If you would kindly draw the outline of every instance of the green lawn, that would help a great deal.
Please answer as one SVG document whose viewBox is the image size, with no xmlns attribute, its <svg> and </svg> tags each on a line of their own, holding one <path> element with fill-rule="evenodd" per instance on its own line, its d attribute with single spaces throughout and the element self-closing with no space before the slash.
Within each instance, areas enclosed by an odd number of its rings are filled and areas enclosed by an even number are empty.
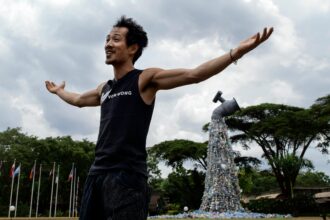
<svg viewBox="0 0 330 220">
<path fill-rule="evenodd" d="M 264 218 L 264 220 L 322 220 L 322 218 L 320 217 L 314 216 L 316 217 L 303 217 L 287 218 Z M 256 220 L 256 218 L 250 218 L 252 219 L 245 218 L 247 219 L 238 218 L 240 219 L 229 219 L 232 220 Z M 194 218 L 194 220 L 205 220 L 205 218 Z M 179 219 L 182 220 L 190 220 L 193 218 L 187 218 L 185 219 Z M 167 219 L 157 219 L 160 220 L 169 220 Z M 221 219 L 220 217 L 218 220 Z"/>
<path fill-rule="evenodd" d="M 322 218 L 320 217 L 314 216 L 316 217 L 304 217 L 286 218 L 265 218 L 262 220 L 322 220 Z M 33 219 L 40 220 L 78 220 L 78 218 L 72 218 L 62 217 L 54 218 L 42 217 L 40 218 L 35 218 Z M 19 217 L 15 218 L 10 218 L 13 220 L 31 220 L 30 218 L 26 217 Z M 259 219 L 253 218 L 249 218 L 244 219 L 241 218 L 237 219 L 228 219 L 231 220 L 257 220 Z M 0 217 L 0 220 L 8 220 L 8 218 L 6 217 Z M 194 218 L 194 220 L 207 220 L 204 218 Z M 187 218 L 185 219 L 179 219 L 182 220 L 192 220 L 192 218 Z M 169 220 L 167 219 L 156 219 L 159 220 Z M 217 219 L 213 219 L 211 220 L 215 220 Z M 224 220 L 223 218 L 222 220 Z"/>
</svg>

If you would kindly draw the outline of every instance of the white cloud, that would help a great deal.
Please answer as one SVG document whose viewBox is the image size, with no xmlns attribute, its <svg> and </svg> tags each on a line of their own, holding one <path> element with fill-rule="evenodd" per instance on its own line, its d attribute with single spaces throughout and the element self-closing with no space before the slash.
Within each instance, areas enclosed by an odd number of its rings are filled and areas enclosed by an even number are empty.
<svg viewBox="0 0 330 220">
<path fill-rule="evenodd" d="M 65 0 L 57 1 L 0 1 L 0 50 L 1 58 L 0 93 L 2 113 L 0 123 L 1 128 L 22 126 L 26 132 L 39 136 L 58 134 L 72 136 L 79 139 L 86 137 L 94 142 L 97 136 L 99 119 L 99 109 L 79 109 L 71 107 L 46 91 L 43 84 L 44 80 L 49 79 L 58 82 L 66 80 L 69 91 L 81 92 L 94 88 L 100 83 L 113 77 L 112 68 L 104 65 L 103 41 L 106 34 L 119 16 L 125 14 L 134 18 L 146 28 L 151 43 L 137 64 L 137 68 L 145 68 L 155 66 L 163 68 L 192 68 L 204 62 L 227 52 L 243 39 L 266 26 L 274 26 L 275 31 L 269 40 L 254 51 L 240 59 L 237 66 L 231 65 L 222 73 L 204 82 L 168 91 L 161 91 L 157 96 L 156 105 L 148 138 L 148 146 L 170 139 L 180 138 L 204 141 L 208 136 L 201 131 L 203 125 L 209 121 L 212 111 L 218 104 L 212 103 L 212 98 L 218 90 L 223 91 L 223 97 L 227 99 L 235 97 L 242 107 L 267 102 L 284 103 L 306 107 L 312 104 L 315 99 L 329 93 L 329 82 L 330 59 L 328 39 L 330 34 L 325 22 L 329 19 L 329 0 L 299 0 L 213 1 L 206 4 L 202 1 L 187 1 L 177 0 L 161 1 L 107 0 L 94 2 Z"/>
<path fill-rule="evenodd" d="M 209 94 L 205 91 L 201 91 L 201 93 L 189 94 L 187 94 L 182 97 L 177 101 L 175 106 L 174 106 L 173 110 L 179 114 L 175 114 L 175 120 L 180 122 L 180 121 L 191 124 L 201 124 L 209 121 L 210 119 L 211 108 L 212 108 L 209 104 L 211 103 L 209 99 Z"/>
<path fill-rule="evenodd" d="M 10 49 L 8 45 L 8 40 L 5 38 L 1 36 L 0 37 L 0 53 L 1 57 L 8 56 L 10 56 Z"/>
<path fill-rule="evenodd" d="M 60 135 L 52 128 L 51 128 L 45 119 L 43 112 L 42 106 L 34 97 L 30 95 L 31 93 L 30 88 L 28 84 L 25 80 L 20 79 L 17 83 L 18 83 L 21 89 L 21 93 L 11 97 L 10 105 L 20 113 L 21 117 L 20 127 L 25 131 L 28 131 L 32 135 L 36 135 L 41 137 L 54 136 Z"/>
<path fill-rule="evenodd" d="M 317 59 L 314 57 L 307 54 L 302 54 L 296 61 L 297 68 L 302 71 L 306 70 L 307 69 L 311 71 L 312 72 L 316 72 L 325 70 L 330 69 L 330 64 L 326 58 L 322 58 L 321 60 Z"/>
<path fill-rule="evenodd" d="M 224 53 L 223 49 L 221 47 L 221 40 L 216 36 L 209 36 L 193 42 L 189 41 L 170 39 L 162 39 L 153 44 L 151 49 L 153 53 L 161 54 L 162 58 L 161 60 L 157 57 L 151 57 L 149 61 L 150 63 L 155 62 L 160 63 L 167 68 L 175 68 L 180 67 L 191 68 L 195 67 L 203 62 L 220 55 Z"/>
<path fill-rule="evenodd" d="M 56 132 L 48 125 L 48 124 L 44 117 L 43 112 L 41 106 L 39 106 L 35 103 L 27 103 L 26 100 L 27 97 L 19 96 L 15 97 L 12 101 L 14 107 L 19 111 L 21 116 L 22 116 L 22 121 L 20 124 L 21 128 L 25 131 L 29 131 L 30 136 L 31 135 L 37 135 L 40 137 L 54 136 L 58 136 L 60 134 Z"/>
<path fill-rule="evenodd" d="M 277 103 L 289 104 L 292 103 L 293 100 L 301 100 L 303 97 L 296 93 L 296 91 L 291 86 L 291 85 L 286 82 L 278 80 L 272 82 L 269 87 L 271 96 L 273 97 L 273 101 Z"/>
<path fill-rule="evenodd" d="M 306 0 L 308 1 L 303 1 L 302 0 L 301 5 L 305 10 L 305 12 L 312 13 L 328 13 L 330 9 L 330 2 L 327 0 Z"/>
<path fill-rule="evenodd" d="M 275 15 L 279 13 L 278 7 L 274 3 L 272 0 L 258 0 L 257 2 L 257 6 L 261 9 L 265 11 L 267 12 L 265 13 L 272 13 L 270 14 Z"/>
<path fill-rule="evenodd" d="M 41 19 L 39 15 L 39 12 L 37 7 L 33 5 L 28 2 L 20 1 L 8 1 L 0 5 L 0 18 L 5 26 L 5 29 L 16 37 L 20 40 L 27 40 L 32 43 L 36 43 L 37 44 L 39 37 L 42 32 L 39 22 Z"/>
<path fill-rule="evenodd" d="M 73 1 L 71 0 L 48 0 L 47 3 L 53 7 L 57 7 L 61 8 L 70 6 L 70 3 L 71 5 Z M 42 3 L 43 1 L 41 0 L 40 2 Z"/>
</svg>

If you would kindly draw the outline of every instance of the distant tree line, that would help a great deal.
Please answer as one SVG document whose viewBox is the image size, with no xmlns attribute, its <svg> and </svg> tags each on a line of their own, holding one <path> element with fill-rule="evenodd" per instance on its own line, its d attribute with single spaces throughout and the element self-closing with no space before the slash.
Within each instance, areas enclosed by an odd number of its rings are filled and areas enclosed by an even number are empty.
<svg viewBox="0 0 330 220">
<path fill-rule="evenodd" d="M 0 216 L 7 216 L 8 214 L 11 185 L 12 180 L 9 174 L 15 159 L 17 168 L 21 163 L 21 170 L 18 205 L 17 210 L 17 216 L 28 216 L 29 212 L 32 183 L 29 175 L 36 159 L 36 179 L 39 175 L 39 165 L 42 164 L 42 171 L 41 176 L 39 208 L 38 213 L 43 216 L 48 216 L 50 204 L 50 195 L 52 179 L 50 173 L 53 167 L 53 161 L 60 165 L 57 216 L 68 215 L 69 206 L 70 184 L 68 180 L 70 172 L 72 168 L 72 164 L 74 161 L 77 171 L 76 175 L 80 177 L 79 195 L 81 195 L 84 181 L 94 157 L 94 151 L 95 145 L 87 140 L 79 141 L 72 140 L 70 136 L 62 137 L 49 137 L 42 139 L 22 133 L 21 128 L 10 128 L 0 133 L 0 160 L 1 166 L 0 171 Z M 36 200 L 36 196 L 38 181 L 35 181 L 33 211 L 32 216 L 35 216 Z M 13 192 L 16 193 L 16 186 Z M 17 176 L 15 180 L 17 183 Z"/>
<path fill-rule="evenodd" d="M 242 157 L 238 152 L 234 161 L 239 168 L 238 173 L 240 185 L 244 195 L 256 195 L 278 189 L 285 197 L 290 198 L 294 197 L 293 190 L 294 186 L 330 186 L 329 177 L 321 172 L 313 171 L 313 163 L 305 158 L 306 151 L 312 147 L 319 149 L 323 154 L 328 154 L 330 139 L 330 95 L 317 99 L 314 105 L 307 109 L 277 104 L 262 104 L 245 108 L 224 120 L 232 132 L 231 143 L 243 145 L 247 150 L 253 147 L 260 147 L 263 151 L 263 158 L 269 163 L 269 170 L 259 170 L 260 160 L 252 157 Z M 58 206 L 58 216 L 68 215 L 70 184 L 67 179 L 74 161 L 80 181 L 79 195 L 82 194 L 83 185 L 94 157 L 95 144 L 86 140 L 78 141 L 74 140 L 69 136 L 40 138 L 23 133 L 20 128 L 9 128 L 0 134 L 0 216 L 7 216 L 9 202 L 11 183 L 9 172 L 14 161 L 21 164 L 21 182 L 18 206 L 18 216 L 27 216 L 29 212 L 31 189 L 32 183 L 28 176 L 35 160 L 43 166 L 39 208 L 40 215 L 48 216 L 51 184 L 49 173 L 55 161 L 61 168 L 59 181 Z M 207 142 L 199 143 L 189 140 L 168 140 L 148 148 L 148 160 L 149 182 L 159 196 L 156 213 L 166 212 L 172 209 L 180 210 L 186 205 L 191 209 L 198 209 L 200 204 L 204 188 L 205 171 L 207 166 L 206 160 Z M 162 178 L 160 166 L 161 161 L 173 169 L 167 178 Z M 206 133 L 208 130 L 208 123 L 202 127 Z M 191 164 L 190 169 L 183 165 L 187 162 Z M 33 207 L 35 211 L 35 200 Z"/>
</svg>

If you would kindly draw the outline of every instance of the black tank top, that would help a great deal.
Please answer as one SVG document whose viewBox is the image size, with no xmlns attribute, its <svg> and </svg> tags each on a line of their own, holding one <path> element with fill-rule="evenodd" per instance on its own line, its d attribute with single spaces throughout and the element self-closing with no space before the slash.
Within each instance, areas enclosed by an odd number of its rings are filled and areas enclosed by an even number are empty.
<svg viewBox="0 0 330 220">
<path fill-rule="evenodd" d="M 140 95 L 139 91 L 138 82 L 139 76 L 142 71 L 136 69 L 131 71 L 117 81 L 109 80 L 104 86 L 102 90 L 101 101 L 101 115 L 99 133 L 95 153 L 95 160 L 90 169 L 89 175 L 100 174 L 109 171 L 122 169 L 130 171 L 134 171 L 147 176 L 147 167 L 146 160 L 147 156 L 146 149 L 146 139 L 154 107 L 154 102 L 150 105 L 145 104 Z"/>
</svg>

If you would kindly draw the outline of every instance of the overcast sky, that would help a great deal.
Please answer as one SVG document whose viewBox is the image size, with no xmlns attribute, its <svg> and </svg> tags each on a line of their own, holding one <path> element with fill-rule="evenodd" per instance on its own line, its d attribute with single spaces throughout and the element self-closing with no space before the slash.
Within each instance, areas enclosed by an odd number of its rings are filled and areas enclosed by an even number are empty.
<svg viewBox="0 0 330 220">
<path fill-rule="evenodd" d="M 218 104 L 214 104 L 212 100 L 217 91 L 222 90 L 224 99 L 235 97 L 241 107 L 268 102 L 292 105 L 307 108 L 319 97 L 330 94 L 330 29 L 328 24 L 330 20 L 330 0 L 324 0 L 191 0 L 105 0 L 101 1 L 57 0 L 0 0 L 0 131 L 4 130 L 8 127 L 21 127 L 25 133 L 41 137 L 70 135 L 75 139 L 86 139 L 95 142 L 98 133 L 99 121 L 99 108 L 78 108 L 70 106 L 45 90 L 44 81 L 51 80 L 59 83 L 65 80 L 67 90 L 81 92 L 95 88 L 102 82 L 113 78 L 113 67 L 105 65 L 104 41 L 106 36 L 117 19 L 122 15 L 134 18 L 148 33 L 149 45 L 134 67 L 141 69 L 149 67 L 174 68 L 180 67 L 193 68 L 205 61 L 228 52 L 241 41 L 266 27 L 274 26 L 275 31 L 268 41 L 238 61 L 238 65 L 231 65 L 220 74 L 204 82 L 168 91 L 159 92 L 156 99 L 156 105 L 146 145 L 151 146 L 165 140 L 180 139 L 188 139 L 196 141 L 205 141 L 208 137 L 202 130 L 202 126 L 210 120 L 211 113 Z M 323 155 L 310 149 L 307 158 L 312 160 L 317 170 L 330 174 L 329 156 Z M 260 157 L 261 151 L 257 148 L 249 151 L 241 151 L 242 155 L 250 155 Z M 235 145 L 234 150 L 240 150 Z"/>
</svg>

